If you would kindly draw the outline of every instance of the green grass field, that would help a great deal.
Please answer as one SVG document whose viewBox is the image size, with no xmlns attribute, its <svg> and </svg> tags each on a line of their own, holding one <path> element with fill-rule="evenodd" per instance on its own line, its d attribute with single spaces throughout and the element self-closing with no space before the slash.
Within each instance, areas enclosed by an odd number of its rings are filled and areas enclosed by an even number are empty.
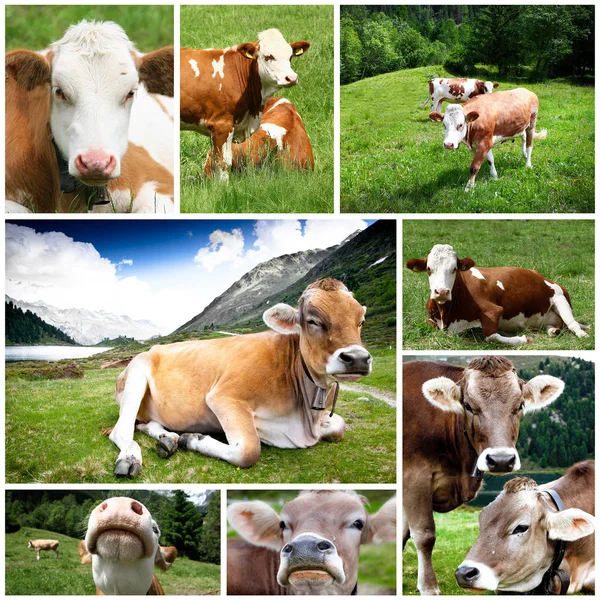
<svg viewBox="0 0 600 600">
<path fill-rule="evenodd" d="M 95 5 L 85 6 L 78 5 L 70 6 L 39 6 L 5 6 L 6 26 L 6 51 L 21 48 L 40 50 L 46 48 L 50 43 L 61 39 L 69 25 L 76 24 L 82 19 L 101 21 L 111 20 L 121 25 L 138 49 L 145 53 L 163 46 L 174 44 L 174 10 L 172 6 L 152 6 L 150 10 L 143 6 L 99 6 Z"/>
<path fill-rule="evenodd" d="M 412 220 L 403 222 L 403 347 L 412 350 L 470 350 L 508 348 L 502 344 L 485 342 L 481 328 L 452 336 L 426 325 L 427 315 L 425 307 L 430 292 L 427 274 L 410 272 L 404 266 L 408 258 L 425 257 L 435 244 L 443 243 L 452 245 L 460 258 L 468 256 L 480 267 L 517 266 L 536 270 L 565 287 L 570 295 L 575 318 L 580 322 L 591 326 L 589 338 L 578 338 L 566 328 L 555 338 L 549 337 L 544 330 L 529 330 L 525 333 L 534 339 L 534 343 L 517 347 L 524 350 L 590 350 L 594 348 L 594 222 L 589 220 L 555 220 L 505 221 L 455 220 L 451 221 Z"/>
<path fill-rule="evenodd" d="M 25 527 L 15 533 L 5 535 L 5 595 L 95 595 L 95 587 L 92 576 L 91 566 L 80 564 L 77 548 L 79 540 L 55 532 Z M 218 595 L 220 587 L 220 566 L 192 561 L 186 558 L 178 558 L 167 572 L 156 571 L 166 595 Z M 57 539 L 59 543 L 59 560 L 54 559 L 54 552 L 42 552 L 38 562 L 34 550 L 26 548 L 29 539 Z"/>
<path fill-rule="evenodd" d="M 269 164 L 262 168 L 231 174 L 229 184 L 224 185 L 215 179 L 203 178 L 204 161 L 210 148 L 210 138 L 194 132 L 181 132 L 181 213 L 300 213 L 333 212 L 333 171 L 334 165 L 333 132 L 333 6 L 248 6 L 181 6 L 181 45 L 196 48 L 221 48 L 238 43 L 255 41 L 259 31 L 270 28 L 279 28 L 287 41 L 308 40 L 312 45 L 305 55 L 294 59 L 293 68 L 298 73 L 300 81 L 294 88 L 280 91 L 277 95 L 287 97 L 296 107 L 302 118 L 312 145 L 315 159 L 315 171 L 301 173 L 280 168 L 275 164 Z"/>
<path fill-rule="evenodd" d="M 341 87 L 341 208 L 342 212 L 407 213 L 545 213 L 594 212 L 594 88 L 574 85 L 564 80 L 553 80 L 538 85 L 525 81 L 516 83 L 493 77 L 500 85 L 499 91 L 523 86 L 536 93 L 541 101 L 536 130 L 548 129 L 548 139 L 534 142 L 531 170 L 526 168 L 519 143 L 507 143 L 493 150 L 499 178 L 495 181 L 489 178 L 489 165 L 484 161 L 472 192 L 465 193 L 464 188 L 468 180 L 472 154 L 463 144 L 457 151 L 445 151 L 443 147 L 444 125 L 428 120 L 429 109 L 419 107 L 427 95 L 429 76 L 450 76 L 440 67 L 431 66 L 389 73 Z"/>
<path fill-rule="evenodd" d="M 113 467 L 119 450 L 100 431 L 114 425 L 118 418 L 118 408 L 114 399 L 114 386 L 121 369 L 86 368 L 82 379 L 48 379 L 28 375 L 23 363 L 7 364 L 6 397 L 6 465 L 7 481 L 14 483 L 107 483 L 124 482 L 113 477 Z M 226 462 L 193 452 L 179 451 L 166 461 L 158 457 L 155 440 L 139 432 L 134 435 L 142 449 L 144 469 L 136 482 L 145 483 L 289 483 L 392 483 L 396 481 L 396 411 L 384 402 L 362 392 L 340 391 L 336 411 L 348 423 L 345 438 L 339 443 L 321 442 L 311 448 L 299 450 L 281 449 L 263 445 L 259 462 L 249 469 L 240 469 Z M 379 355 L 376 351 L 374 358 L 377 371 L 382 373 L 376 381 L 363 380 L 368 384 L 395 389 L 395 362 L 387 354 L 379 363 Z"/>
</svg>

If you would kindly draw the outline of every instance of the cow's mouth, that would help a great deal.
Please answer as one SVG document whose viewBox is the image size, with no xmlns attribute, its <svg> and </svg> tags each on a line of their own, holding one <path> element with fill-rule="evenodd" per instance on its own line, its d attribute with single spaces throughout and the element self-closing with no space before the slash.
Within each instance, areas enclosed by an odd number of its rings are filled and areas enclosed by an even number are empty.
<svg viewBox="0 0 600 600">
<path fill-rule="evenodd" d="M 90 553 L 99 555 L 104 558 L 109 558 L 119 560 L 136 560 L 143 557 L 146 553 L 143 541 L 137 534 L 131 531 L 122 529 L 106 529 L 100 533 L 90 546 Z"/>
<path fill-rule="evenodd" d="M 89 187 L 101 187 L 107 185 L 111 181 L 112 177 L 104 178 L 94 178 L 94 179 L 79 177 L 79 180 L 85 185 Z"/>
<path fill-rule="evenodd" d="M 289 574 L 288 579 L 290 584 L 294 587 L 302 588 L 323 587 L 327 587 L 335 582 L 335 577 L 327 571 L 322 569 L 300 569 Z"/>
<path fill-rule="evenodd" d="M 344 382 L 352 382 L 356 381 L 370 374 L 367 372 L 363 371 L 361 372 L 348 372 L 334 373 L 333 376 L 337 381 Z"/>
</svg>

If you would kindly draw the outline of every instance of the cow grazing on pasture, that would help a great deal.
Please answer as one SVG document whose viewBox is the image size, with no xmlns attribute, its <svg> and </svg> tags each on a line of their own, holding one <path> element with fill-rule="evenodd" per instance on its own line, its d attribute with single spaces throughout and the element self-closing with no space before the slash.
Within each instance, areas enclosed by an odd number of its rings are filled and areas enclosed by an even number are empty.
<svg viewBox="0 0 600 600">
<path fill-rule="evenodd" d="M 492 148 L 501 143 L 517 137 L 522 138 L 522 153 L 526 161 L 526 167 L 531 168 L 531 153 L 534 139 L 545 139 L 547 135 L 546 129 L 540 132 L 535 131 L 539 105 L 538 96 L 524 88 L 476 96 L 461 106 L 455 105 L 448 106 L 445 114 L 435 111 L 429 114 L 430 119 L 437 122 L 443 122 L 445 130 L 444 149 L 458 149 L 462 142 L 475 154 L 470 167 L 470 177 L 464 191 L 468 191 L 474 186 L 476 177 L 484 158 L 490 163 L 490 174 L 492 178 L 497 179 Z"/>
<path fill-rule="evenodd" d="M 403 546 L 411 536 L 418 552 L 418 590 L 423 595 L 436 595 L 440 593 L 432 563 L 432 553 L 436 538 L 433 512 L 448 512 L 473 499 L 481 487 L 483 474 L 505 474 L 520 470 L 520 461 L 516 447 L 521 415 L 543 408 L 558 398 L 564 389 L 564 382 L 552 376 L 540 375 L 527 382 L 520 380 L 511 362 L 504 357 L 489 356 L 475 359 L 465 368 L 442 363 L 415 361 L 403 365 Z"/>
<path fill-rule="evenodd" d="M 28 540 L 28 548 L 33 548 L 36 552 L 36 558 L 39 562 L 40 558 L 40 551 L 54 551 L 56 560 L 59 558 L 59 540 Z"/>
<path fill-rule="evenodd" d="M 427 272 L 429 279 L 430 295 L 426 305 L 428 323 L 451 334 L 457 334 L 471 328 L 482 328 L 486 340 L 515 345 L 530 341 L 525 335 L 508 337 L 498 332 L 515 332 L 525 327 L 545 328 L 550 336 L 556 336 L 565 325 L 578 337 L 589 336 L 574 318 L 569 295 L 566 289 L 556 283 L 545 278 L 537 271 L 515 267 L 476 268 L 473 260 L 467 257 L 459 259 L 452 246 L 439 244 L 434 246 L 426 258 L 414 258 L 407 261 L 406 268 L 416 272 Z"/>
<path fill-rule="evenodd" d="M 180 107 L 181 129 L 193 131 L 210 136 L 213 160 L 212 171 L 218 173 L 222 181 L 227 181 L 232 163 L 232 143 L 244 141 L 259 128 L 266 101 L 280 89 L 295 86 L 298 82 L 298 76 L 291 67 L 292 57 L 301 55 L 308 50 L 310 42 L 300 41 L 288 44 L 277 29 L 269 29 L 258 34 L 258 42 L 244 43 L 221 49 L 200 50 L 183 48 L 181 52 L 181 86 Z"/>
<path fill-rule="evenodd" d="M 159 545 L 160 529 L 145 506 L 136 500 L 124 497 L 114 497 L 106 500 L 94 509 L 90 516 L 85 540 L 79 541 L 78 552 L 82 564 L 91 564 L 94 582 L 97 587 L 97 595 L 165 595 L 163 589 L 154 572 L 154 565 L 166 572 L 178 555 L 175 547 L 163 547 Z"/>
<path fill-rule="evenodd" d="M 434 78 L 429 81 L 429 94 L 426 100 L 421 104 L 421 108 L 425 107 L 431 100 L 431 111 L 438 111 L 443 101 L 450 103 L 463 103 L 478 95 L 487 94 L 491 94 L 500 84 L 489 81 L 484 81 L 476 79 L 456 78 Z"/>
<path fill-rule="evenodd" d="M 554 482 L 538 486 L 532 479 L 521 477 L 508 481 L 499 496 L 481 512 L 479 519 L 480 532 L 478 539 L 456 571 L 457 582 L 461 587 L 473 590 L 487 590 L 511 593 L 528 593 L 536 589 L 552 565 L 557 546 L 561 540 L 567 542 L 563 559 L 559 566 L 570 578 L 567 594 L 573 594 L 583 591 L 595 594 L 595 463 L 591 460 L 573 465 L 563 477 Z M 548 493 L 549 488 L 557 493 L 564 506 L 560 511 Z M 560 585 L 553 580 L 553 591 L 558 596 Z"/>
<path fill-rule="evenodd" d="M 122 29 L 114 23 L 82 22 L 68 29 L 63 38 L 44 51 L 15 50 L 6 54 L 5 71 L 6 114 L 6 209 L 11 212 L 45 212 L 85 210 L 87 202 L 94 206 L 94 211 L 172 212 L 173 208 L 173 48 L 165 48 L 143 55 L 137 51 Z"/>
<path fill-rule="evenodd" d="M 259 129 L 242 143 L 232 145 L 232 171 L 240 171 L 250 166 L 259 167 L 272 152 L 276 153 L 276 158 L 282 165 L 300 170 L 305 169 L 314 171 L 314 161 L 311 144 L 302 120 L 294 105 L 285 98 L 272 97 L 266 102 L 261 122 Z M 207 157 L 204 170 L 206 175 L 210 177 L 212 173 L 213 153 L 211 148 Z"/>
<path fill-rule="evenodd" d="M 241 537 L 228 539 L 227 595 L 356 595 L 360 545 L 368 543 L 396 542 L 396 498 L 389 499 L 375 515 L 369 515 L 365 509 L 366 499 L 350 490 L 302 491 L 297 498 L 285 504 L 279 515 L 263 501 L 235 502 L 228 508 L 228 521 Z"/>
<path fill-rule="evenodd" d="M 120 476 L 137 476 L 142 466 L 141 448 L 133 439 L 135 427 L 159 441 L 159 454 L 166 457 L 180 447 L 225 460 L 239 467 L 251 467 L 260 457 L 261 442 L 280 448 L 307 448 L 322 440 L 341 441 L 345 431 L 345 422 L 339 415 L 330 413 L 338 382 L 355 381 L 371 372 L 372 357 L 361 343 L 361 329 L 366 311 L 342 282 L 329 278 L 314 282 L 303 292 L 297 309 L 285 304 L 276 304 L 264 313 L 263 320 L 273 331 L 208 340 L 192 341 L 153 347 L 150 351 L 137 355 L 117 380 L 116 397 L 121 414 L 109 437 L 120 449 L 114 473 Z M 225 433 L 227 444 L 217 440 L 209 435 Z"/>
</svg>

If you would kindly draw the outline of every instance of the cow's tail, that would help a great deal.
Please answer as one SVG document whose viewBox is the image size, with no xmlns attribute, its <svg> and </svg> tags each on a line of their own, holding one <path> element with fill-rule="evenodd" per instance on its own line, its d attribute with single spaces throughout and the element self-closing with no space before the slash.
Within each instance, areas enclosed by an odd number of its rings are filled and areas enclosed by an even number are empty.
<svg viewBox="0 0 600 600">
<path fill-rule="evenodd" d="M 546 139 L 548 133 L 546 129 L 543 129 L 543 130 L 539 132 L 535 132 L 533 137 L 537 140 L 540 139 Z"/>
<path fill-rule="evenodd" d="M 431 100 L 429 93 L 427 97 L 425 100 L 420 106 L 422 108 L 426 107 Z"/>
<path fill-rule="evenodd" d="M 112 431 L 114 428 L 114 426 L 101 430 L 101 435 L 108 436 L 112 433 Z"/>
</svg>

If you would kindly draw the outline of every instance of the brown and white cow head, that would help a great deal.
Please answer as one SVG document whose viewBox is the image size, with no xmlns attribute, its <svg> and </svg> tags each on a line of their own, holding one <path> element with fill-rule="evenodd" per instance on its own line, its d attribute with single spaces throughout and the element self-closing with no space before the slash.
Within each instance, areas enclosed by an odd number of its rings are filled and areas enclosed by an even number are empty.
<svg viewBox="0 0 600 600">
<path fill-rule="evenodd" d="M 499 87 L 499 84 L 497 83 L 494 84 L 492 81 L 487 81 L 485 82 L 484 83 L 484 93 L 488 94 L 492 94 L 493 90 Z"/>
<path fill-rule="evenodd" d="M 280 585 L 289 588 L 292 594 L 328 594 L 349 595 L 356 584 L 358 573 L 359 546 L 366 543 L 394 542 L 396 538 L 396 499 L 392 498 L 373 516 L 368 515 L 364 506 L 366 499 L 352 491 L 321 490 L 301 492 L 298 498 L 284 505 L 279 515 L 266 503 L 259 501 L 233 503 L 228 510 L 229 523 L 248 542 L 280 552 L 280 563 L 276 579 Z"/>
<path fill-rule="evenodd" d="M 479 519 L 480 535 L 466 558 L 456 571 L 457 583 L 464 588 L 476 590 L 497 590 L 520 593 L 532 590 L 540 584 L 544 574 L 551 565 L 557 540 L 573 541 L 593 534 L 595 530 L 595 520 L 593 516 L 577 508 L 571 508 L 558 512 L 549 496 L 541 491 L 534 480 L 522 477 L 508 481 L 500 495 L 481 512 Z"/>
<path fill-rule="evenodd" d="M 265 311 L 263 318 L 267 326 L 280 333 L 287 334 L 298 334 L 300 338 L 300 352 L 315 381 L 325 387 L 335 381 L 353 381 L 370 374 L 372 366 L 372 357 L 361 343 L 361 330 L 366 312 L 366 307 L 357 302 L 353 295 L 343 283 L 331 278 L 326 278 L 315 282 L 308 286 L 301 297 L 297 309 L 285 304 L 278 304 Z"/>
<path fill-rule="evenodd" d="M 430 113 L 429 117 L 432 121 L 439 122 L 443 122 L 445 130 L 444 145 L 444 149 L 458 149 L 462 142 L 466 143 L 465 138 L 467 134 L 468 124 L 479 118 L 479 113 L 475 111 L 470 111 L 466 113 L 462 105 L 449 105 L 444 114 L 436 111 Z"/>
<path fill-rule="evenodd" d="M 129 594 L 133 595 L 146 594 L 150 588 L 155 565 L 165 571 L 173 560 L 164 554 L 159 544 L 160 530 L 146 507 L 136 500 L 125 497 L 114 497 L 104 501 L 93 510 L 89 518 L 88 527 L 85 539 L 85 549 L 91 556 L 93 575 L 96 586 L 105 594 Z M 88 561 L 83 549 L 80 545 L 79 551 L 82 562 Z"/>
<path fill-rule="evenodd" d="M 428 380 L 422 386 L 423 395 L 434 406 L 444 411 L 453 412 L 463 416 L 465 431 L 470 443 L 478 455 L 476 465 L 479 471 L 495 474 L 509 473 L 520 469 L 520 461 L 516 447 L 521 415 L 546 407 L 559 397 L 564 388 L 564 382 L 555 377 L 547 375 L 537 376 L 527 382 L 520 380 L 511 362 L 504 357 L 488 356 L 472 360 L 464 371 L 462 379 L 458 384 L 445 376 Z"/>
<path fill-rule="evenodd" d="M 310 43 L 306 41 L 298 41 L 291 44 L 287 43 L 280 31 L 276 29 L 269 29 L 258 34 L 258 42 L 242 44 L 238 46 L 238 51 L 247 58 L 257 61 L 258 73 L 261 80 L 263 99 L 270 97 L 281 88 L 290 87 L 298 83 L 298 75 L 292 70 L 291 61 L 294 56 L 300 56 L 309 49 Z"/>
<path fill-rule="evenodd" d="M 113 22 L 96 23 L 83 20 L 79 24 L 70 26 L 62 39 L 52 44 L 49 49 L 35 54 L 36 61 L 32 64 L 30 51 L 12 52 L 12 70 L 24 70 L 20 79 L 26 83 L 50 72 L 51 98 L 50 127 L 55 143 L 68 164 L 69 174 L 89 185 L 105 185 L 107 181 L 120 175 L 122 158 L 127 149 L 130 115 L 137 88 L 142 82 L 152 93 L 173 94 L 173 49 L 167 48 L 145 55 L 139 54 L 121 27 Z"/>
<path fill-rule="evenodd" d="M 407 268 L 416 272 L 427 272 L 429 279 L 430 291 L 431 289 L 430 298 L 439 304 L 443 304 L 448 301 L 452 301 L 452 291 L 458 270 L 465 271 L 473 268 L 475 264 L 473 260 L 467 257 L 459 259 L 456 253 L 450 245 L 437 244 L 433 247 L 428 256 L 423 259 L 414 258 L 407 261 L 406 266 Z"/>
</svg>

